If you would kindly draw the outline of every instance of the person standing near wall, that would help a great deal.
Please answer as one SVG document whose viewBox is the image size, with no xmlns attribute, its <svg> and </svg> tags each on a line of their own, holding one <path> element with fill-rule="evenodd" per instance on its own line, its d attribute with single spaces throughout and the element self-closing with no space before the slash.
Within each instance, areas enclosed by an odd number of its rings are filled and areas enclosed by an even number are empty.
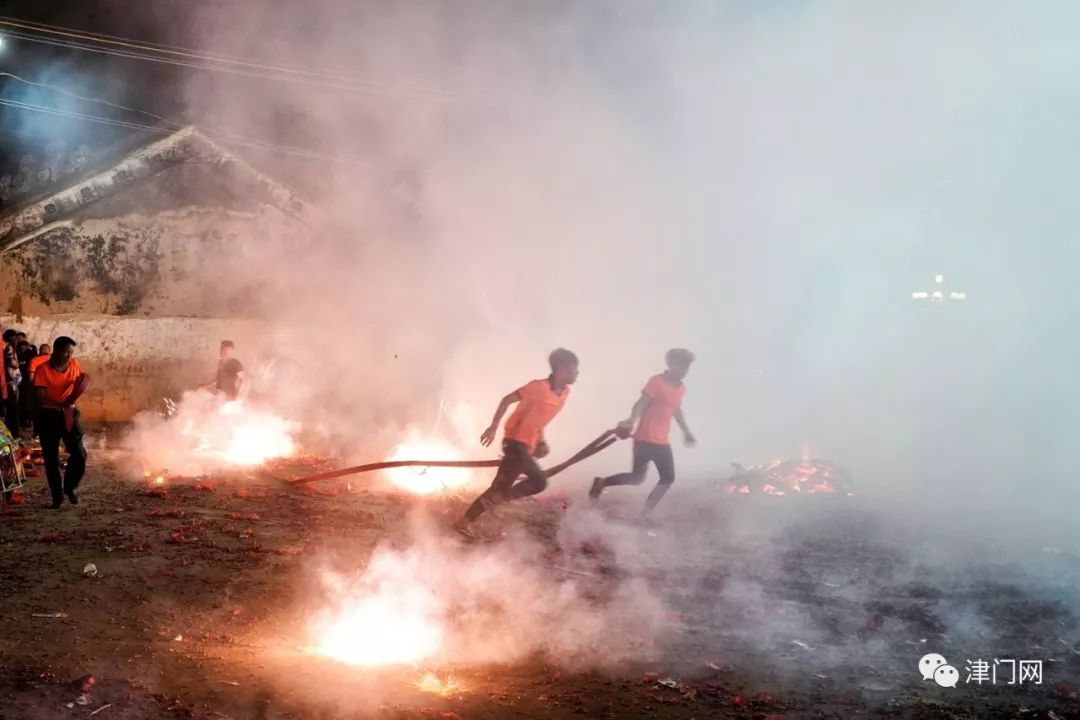
<svg viewBox="0 0 1080 720">
<path fill-rule="evenodd" d="M 14 437 L 18 437 L 21 430 L 19 412 L 19 386 L 21 382 L 21 375 L 16 348 L 17 331 L 10 328 L 3 333 L 3 355 L 5 392 L 4 397 L 4 417 L 5 423 Z"/>
<path fill-rule="evenodd" d="M 39 349 L 35 357 L 31 358 L 28 363 L 28 367 L 31 383 L 32 383 L 34 372 L 44 363 L 48 361 L 52 351 L 50 344 L 42 344 Z"/>
<path fill-rule="evenodd" d="M 34 390 L 33 379 L 38 368 L 49 360 L 51 353 L 51 346 L 48 344 L 42 344 L 38 350 L 38 354 L 29 361 L 27 365 L 30 387 L 30 416 L 33 422 L 32 432 L 32 436 L 38 436 L 36 420 L 38 406 L 36 394 Z"/>
<path fill-rule="evenodd" d="M 216 392 L 222 394 L 230 401 L 245 398 L 249 388 L 242 363 L 234 357 L 235 345 L 231 340 L 222 340 L 220 346 L 220 353 L 216 379 L 203 385 L 203 389 L 212 389 Z"/>
<path fill-rule="evenodd" d="M 19 414 L 21 425 L 20 431 L 30 426 L 32 418 L 33 398 L 33 392 L 29 369 L 29 361 L 37 355 L 37 349 L 29 343 L 25 333 L 18 333 L 16 340 L 16 351 L 21 377 L 19 391 Z"/>
<path fill-rule="evenodd" d="M 89 379 L 74 356 L 75 340 L 62 335 L 56 339 L 49 360 L 36 368 L 33 379 L 38 407 L 36 425 L 40 438 L 46 473 L 52 497 L 52 508 L 60 509 L 65 494 L 71 504 L 77 505 L 79 501 L 77 489 L 85 471 L 87 457 L 76 403 L 86 390 Z M 69 456 L 66 474 L 61 478 L 59 452 L 61 440 Z"/>
</svg>

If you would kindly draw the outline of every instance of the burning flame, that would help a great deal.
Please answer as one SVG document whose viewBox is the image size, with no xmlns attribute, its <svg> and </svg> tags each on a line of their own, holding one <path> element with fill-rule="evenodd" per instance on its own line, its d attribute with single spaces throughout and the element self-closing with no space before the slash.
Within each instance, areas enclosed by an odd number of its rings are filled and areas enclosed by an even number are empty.
<svg viewBox="0 0 1080 720">
<path fill-rule="evenodd" d="M 311 628 L 315 640 L 311 651 L 349 665 L 366 666 L 418 664 L 434 656 L 442 647 L 444 638 L 442 606 L 434 590 L 419 579 L 418 573 L 422 571 L 417 559 L 404 560 L 392 555 L 376 555 L 360 580 L 352 584 L 336 573 L 325 573 L 323 579 L 335 600 L 335 604 L 316 617 Z"/>
<path fill-rule="evenodd" d="M 467 689 L 456 680 L 449 676 L 444 680 L 440 679 L 434 672 L 427 672 L 418 680 L 414 684 L 420 691 L 439 695 L 443 697 L 448 697 L 462 693 Z"/>
<path fill-rule="evenodd" d="M 270 459 L 291 456 L 297 449 L 290 434 L 291 424 L 281 418 L 271 414 L 252 410 L 239 401 L 223 403 L 219 411 L 220 416 L 230 420 L 230 427 L 220 452 L 221 457 L 231 464 L 239 466 L 252 466 L 261 464 Z"/>
<path fill-rule="evenodd" d="M 789 493 L 804 494 L 815 494 L 845 492 L 849 497 L 854 495 L 846 486 L 846 476 L 829 462 L 805 458 L 810 449 L 803 447 L 803 460 L 784 462 L 775 460 L 765 465 L 744 469 L 739 466 L 739 474 L 729 479 L 726 489 L 728 493 L 751 494 L 751 487 L 743 478 L 751 477 L 760 482 L 758 493 L 782 498 Z"/>
<path fill-rule="evenodd" d="M 466 468 L 442 468 L 403 467 L 386 470 L 386 474 L 391 483 L 400 488 L 419 495 L 425 495 L 460 488 L 469 484 L 473 477 L 473 471 Z M 452 461 L 463 460 L 462 455 L 457 448 L 448 442 L 437 440 L 424 440 L 414 431 L 407 440 L 397 445 L 387 461 L 416 460 Z"/>
<path fill-rule="evenodd" d="M 354 601 L 320 631 L 321 640 L 314 647 L 315 652 L 348 665 L 368 666 L 418 663 L 438 652 L 442 642 L 442 631 L 439 625 L 431 621 L 421 607 L 400 607 L 396 599 L 384 597 L 372 597 Z"/>
<path fill-rule="evenodd" d="M 297 448 L 292 436 L 296 429 L 296 424 L 279 417 L 268 410 L 239 401 L 223 402 L 208 392 L 187 392 L 180 402 L 169 407 L 164 417 L 153 413 L 143 413 L 136 417 L 131 440 L 149 482 L 162 485 L 166 479 L 156 480 L 155 475 L 177 477 L 199 476 L 225 468 L 258 466 L 269 460 L 294 455 Z M 168 467 L 168 473 L 159 472 Z"/>
</svg>

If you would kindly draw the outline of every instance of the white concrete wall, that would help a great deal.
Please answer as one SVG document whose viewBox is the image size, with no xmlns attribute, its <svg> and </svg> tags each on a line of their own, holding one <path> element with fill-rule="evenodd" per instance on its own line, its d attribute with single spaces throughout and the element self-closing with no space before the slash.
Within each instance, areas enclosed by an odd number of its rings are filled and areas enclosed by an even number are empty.
<svg viewBox="0 0 1080 720">
<path fill-rule="evenodd" d="M 164 396 L 177 398 L 183 390 L 213 378 L 220 341 L 229 338 L 237 344 L 237 356 L 249 367 L 268 347 L 267 325 L 253 321 L 164 317 L 148 319 L 97 315 L 52 315 L 41 317 L 0 315 L 0 325 L 25 332 L 33 344 L 50 343 L 59 335 L 68 335 L 77 341 L 76 355 L 87 373 L 92 375 L 91 387 L 79 405 L 87 421 L 128 422 L 139 410 L 160 407 Z"/>
</svg>

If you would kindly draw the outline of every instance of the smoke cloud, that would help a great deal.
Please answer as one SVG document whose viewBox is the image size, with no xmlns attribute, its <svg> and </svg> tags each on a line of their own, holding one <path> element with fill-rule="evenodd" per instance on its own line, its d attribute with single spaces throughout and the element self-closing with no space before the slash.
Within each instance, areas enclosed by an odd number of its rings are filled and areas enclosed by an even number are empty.
<svg viewBox="0 0 1080 720">
<path fill-rule="evenodd" d="M 542 545 L 519 534 L 503 542 L 480 549 L 464 549 L 436 534 L 424 531 L 405 550 L 386 546 L 376 548 L 362 572 L 351 575 L 324 568 L 321 574 L 326 605 L 314 615 L 309 629 L 316 650 L 342 661 L 364 665 L 380 665 L 388 662 L 445 665 L 512 663 L 540 653 L 571 670 L 613 668 L 630 661 L 652 658 L 663 633 L 675 626 L 664 603 L 639 576 L 603 582 L 602 596 L 597 597 L 594 569 L 570 569 L 578 578 L 553 564 Z"/>
<path fill-rule="evenodd" d="M 582 377 L 550 438 L 567 452 L 624 414 L 669 345 L 690 346 L 698 355 L 685 408 L 702 446 L 679 457 L 682 476 L 714 477 L 731 460 L 754 462 L 806 452 L 835 459 L 876 492 L 906 495 L 991 493 L 995 504 L 1017 500 L 1015 477 L 1029 477 L 1043 493 L 1069 492 L 1057 479 L 1066 468 L 1065 429 L 1076 424 L 1075 405 L 1056 391 L 1077 351 L 1048 318 L 1077 306 L 1065 272 L 1076 252 L 1058 241 L 1076 221 L 1076 210 L 1061 195 L 1072 166 L 1052 161 L 1078 149 L 1068 129 L 1077 87 L 1061 71 L 1077 53 L 1061 19 L 1076 12 L 1066 3 L 1033 11 L 908 5 L 903 12 L 823 3 L 794 10 L 699 2 L 658 10 L 646 3 L 552 4 L 527 9 L 481 3 L 321 4 L 250 17 L 236 6 L 200 8 L 199 39 L 204 48 L 379 81 L 362 91 L 194 74 L 186 91 L 192 117 L 234 132 L 329 150 L 343 161 L 289 166 L 282 155 L 261 158 L 307 192 L 323 212 L 316 249 L 251 273 L 274 278 L 281 343 L 304 343 L 295 378 L 277 384 L 288 406 L 347 430 L 360 453 L 383 428 L 432 421 L 441 407 L 468 406 L 462 439 L 474 438 L 500 395 L 545 371 L 545 352 L 564 344 L 582 356 Z M 910 299 L 939 273 L 969 300 L 928 307 Z"/>
<path fill-rule="evenodd" d="M 580 380 L 547 435 L 556 456 L 568 455 L 624 415 L 671 346 L 695 351 L 684 410 L 700 446 L 677 454 L 680 492 L 726 475 L 728 463 L 808 456 L 829 458 L 852 473 L 861 511 L 894 513 L 887 545 L 903 555 L 890 583 L 966 559 L 989 526 L 1000 528 L 994 546 L 1015 553 L 1075 539 L 1076 484 L 1069 481 L 1072 440 L 1080 418 L 1071 377 L 1080 349 L 1057 320 L 1080 309 L 1071 270 L 1080 258 L 1068 238 L 1080 220 L 1073 198 L 1080 113 L 1074 3 L 1021 6 L 800 4 L 620 3 L 317 3 L 251 11 L 240 5 L 199 5 L 198 42 L 203 49 L 372 80 L 350 89 L 194 74 L 185 90 L 190 116 L 211 127 L 331 153 L 335 163 L 268 155 L 253 161 L 294 185 L 319 207 L 311 247 L 280 262 L 254 263 L 246 271 L 266 281 L 281 364 L 267 393 L 274 408 L 329 437 L 331 447 L 353 459 L 377 459 L 417 427 L 483 458 L 475 441 L 501 395 L 546 372 L 545 354 L 560 345 L 582 357 Z M 365 583 L 393 586 L 436 579 L 459 603 L 502 602 L 503 572 L 529 573 L 497 547 L 489 557 L 455 556 L 425 544 L 375 556 Z M 748 570 L 719 597 L 748 613 L 747 633 L 781 632 L 813 646 L 826 624 L 821 617 L 748 615 L 762 604 L 760 581 Z M 626 464 L 625 450 L 611 450 L 567 474 L 566 488 Z M 911 298 L 914 291 L 933 290 L 937 273 L 968 300 L 933 304 Z M 651 559 L 705 558 L 718 547 L 702 542 Z M 860 612 L 866 585 L 838 575 Z M 476 659 L 505 659 L 505 648 L 479 643 Z M 687 526 L 725 536 L 713 515 Z M 965 610 L 943 606 L 941 614 L 970 629 Z M 756 515 L 779 532 L 790 527 L 782 518 Z M 537 596 L 562 608 L 559 587 Z M 818 510 L 805 507 L 798 522 L 813 524 Z M 556 634 L 555 652 L 578 653 Z M 762 568 L 783 560 L 765 549 Z M 582 638 L 596 638 L 587 616 Z"/>
</svg>

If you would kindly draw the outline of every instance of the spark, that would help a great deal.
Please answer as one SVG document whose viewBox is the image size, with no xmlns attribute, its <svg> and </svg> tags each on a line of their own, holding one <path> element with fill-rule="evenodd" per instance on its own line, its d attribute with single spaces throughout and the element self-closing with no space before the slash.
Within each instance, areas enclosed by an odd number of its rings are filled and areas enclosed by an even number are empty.
<svg viewBox="0 0 1080 720">
<path fill-rule="evenodd" d="M 345 664 L 359 666 L 416 665 L 434 656 L 444 646 L 443 607 L 432 588 L 426 586 L 419 574 L 423 570 L 413 562 L 395 555 L 385 555 L 373 560 L 363 577 L 352 584 L 336 573 L 326 573 L 322 579 L 334 598 L 334 604 L 315 618 L 310 628 L 314 641 L 310 651 Z"/>
<path fill-rule="evenodd" d="M 448 697 L 462 693 L 467 689 L 452 676 L 447 676 L 446 680 L 441 680 L 434 672 L 427 672 L 413 684 L 421 691 L 427 693 L 436 694 L 444 697 Z"/>
<path fill-rule="evenodd" d="M 386 474 L 391 483 L 400 488 L 419 495 L 426 495 L 460 488 L 469 484 L 473 477 L 473 471 L 466 468 L 419 468 L 404 467 L 387 470 Z M 445 441 L 423 439 L 414 431 L 407 440 L 397 445 L 387 461 L 414 460 L 453 461 L 464 459 L 461 454 L 451 443 Z"/>
</svg>

